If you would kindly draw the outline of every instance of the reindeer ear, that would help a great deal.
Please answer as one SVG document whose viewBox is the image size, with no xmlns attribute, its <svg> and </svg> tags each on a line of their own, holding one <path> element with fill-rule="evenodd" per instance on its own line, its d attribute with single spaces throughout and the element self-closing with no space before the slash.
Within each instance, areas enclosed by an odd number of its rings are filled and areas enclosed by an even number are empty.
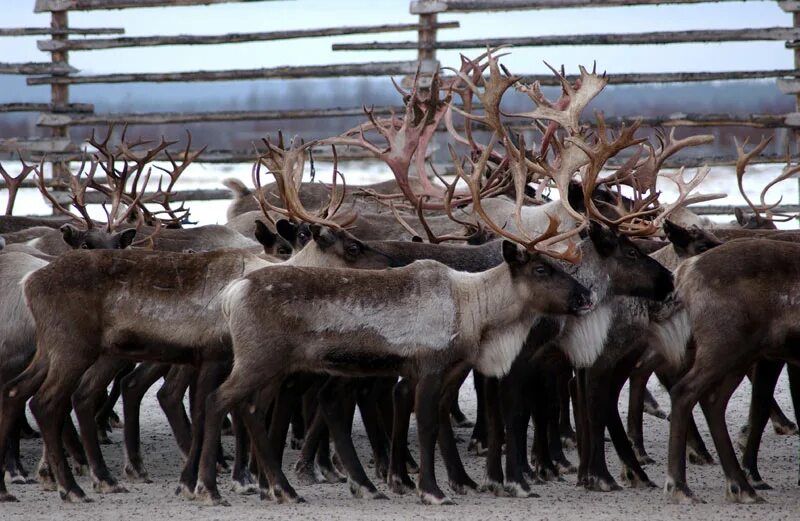
<svg viewBox="0 0 800 521">
<path fill-rule="evenodd" d="M 115 235 L 114 238 L 117 244 L 119 249 L 125 249 L 131 245 L 137 233 L 136 229 L 127 229 Z"/>
<path fill-rule="evenodd" d="M 744 213 L 741 208 L 736 207 L 734 211 L 735 216 L 737 223 L 741 226 L 745 226 L 747 223 Z"/>
<path fill-rule="evenodd" d="M 63 240 L 71 247 L 74 249 L 80 248 L 85 238 L 85 232 L 70 224 L 65 224 L 60 227 Z"/>
<path fill-rule="evenodd" d="M 615 233 L 600 222 L 594 220 L 590 220 L 589 231 L 589 236 L 597 252 L 603 257 L 607 257 L 614 253 L 619 241 Z"/>
<path fill-rule="evenodd" d="M 255 236 L 258 241 L 265 249 L 273 247 L 277 241 L 278 236 L 268 228 L 264 222 L 260 220 L 256 220 L 255 223 L 256 227 L 255 232 Z"/>
<path fill-rule="evenodd" d="M 275 226 L 278 234 L 289 242 L 289 243 L 294 245 L 297 238 L 297 226 L 292 223 L 286 219 L 281 219 L 276 222 Z"/>
<path fill-rule="evenodd" d="M 507 240 L 503 240 L 502 245 L 502 252 L 505 262 L 512 266 L 526 264 L 530 257 L 527 251 L 521 250 L 516 243 Z"/>
<path fill-rule="evenodd" d="M 692 240 L 692 232 L 668 220 L 664 222 L 663 228 L 668 240 L 676 247 L 682 249 L 686 249 Z"/>
</svg>

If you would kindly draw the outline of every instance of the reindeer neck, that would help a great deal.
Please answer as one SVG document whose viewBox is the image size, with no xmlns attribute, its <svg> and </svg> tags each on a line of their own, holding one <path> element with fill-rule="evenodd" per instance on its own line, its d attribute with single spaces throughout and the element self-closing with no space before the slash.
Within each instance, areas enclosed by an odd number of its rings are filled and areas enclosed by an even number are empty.
<svg viewBox="0 0 800 521">
<path fill-rule="evenodd" d="M 581 241 L 579 245 L 582 255 L 580 264 L 562 263 L 565 270 L 576 278 L 581 283 L 592 291 L 593 295 L 593 300 L 598 303 L 603 301 L 611 296 L 611 280 L 610 275 L 603 265 L 603 260 L 598 253 L 591 240 L 587 238 Z"/>
</svg>

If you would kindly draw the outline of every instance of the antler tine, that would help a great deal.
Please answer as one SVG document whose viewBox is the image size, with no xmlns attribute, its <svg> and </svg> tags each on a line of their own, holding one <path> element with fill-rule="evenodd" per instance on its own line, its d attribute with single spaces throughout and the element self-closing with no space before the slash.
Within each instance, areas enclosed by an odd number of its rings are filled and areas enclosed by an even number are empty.
<svg viewBox="0 0 800 521">
<path fill-rule="evenodd" d="M 736 137 L 734 137 L 734 142 L 737 152 L 736 171 L 737 185 L 740 192 L 748 206 L 752 209 L 756 216 L 760 216 L 761 211 L 767 210 L 766 205 L 763 207 L 758 207 L 750 200 L 743 187 L 743 178 L 747 167 L 752 158 L 760 154 L 772 140 L 772 135 L 766 138 L 762 136 L 759 143 L 749 153 L 745 153 L 744 148 L 750 140 L 747 137 L 741 145 Z M 762 204 L 767 191 L 774 182 L 767 185 L 761 195 Z"/>
<path fill-rule="evenodd" d="M 84 222 L 87 230 L 94 228 L 94 222 L 89 216 L 85 206 L 83 195 L 88 184 L 83 185 L 70 173 L 69 182 L 70 189 L 72 193 L 71 198 L 72 205 L 77 209 L 80 215 L 75 214 L 59 203 L 46 187 L 43 170 L 41 167 L 35 170 L 37 186 L 42 194 L 51 204 L 53 208 L 79 222 Z"/>
<path fill-rule="evenodd" d="M 704 166 L 697 169 L 695 176 L 688 181 L 685 180 L 684 175 L 685 168 L 681 167 L 677 172 L 659 174 L 661 176 L 671 180 L 678 187 L 679 193 L 678 199 L 674 202 L 663 206 L 663 212 L 654 219 L 653 224 L 660 227 L 670 214 L 679 208 L 685 207 L 696 203 L 703 202 L 726 197 L 726 194 L 699 194 L 691 195 L 691 191 L 693 190 L 703 181 L 710 171 L 710 167 Z"/>
<path fill-rule="evenodd" d="M 10 176 L 0 163 L 0 176 L 4 179 L 8 193 L 8 197 L 5 215 L 12 215 L 13 209 L 18 191 L 23 181 L 33 172 L 37 169 L 37 165 L 27 165 L 23 159 L 21 153 L 17 151 L 22 167 L 21 172 L 15 176 Z"/>
<path fill-rule="evenodd" d="M 659 143 L 659 149 L 657 153 L 651 145 L 647 144 L 648 150 L 648 156 L 641 165 L 636 168 L 636 177 L 640 180 L 641 186 L 649 188 L 651 191 L 655 191 L 658 176 L 664 162 L 670 157 L 681 150 L 685 148 L 712 143 L 714 140 L 714 136 L 709 134 L 691 136 L 678 140 L 675 139 L 676 127 L 673 126 L 668 137 L 664 136 L 663 132 L 659 129 L 656 134 L 657 139 Z"/>
</svg>

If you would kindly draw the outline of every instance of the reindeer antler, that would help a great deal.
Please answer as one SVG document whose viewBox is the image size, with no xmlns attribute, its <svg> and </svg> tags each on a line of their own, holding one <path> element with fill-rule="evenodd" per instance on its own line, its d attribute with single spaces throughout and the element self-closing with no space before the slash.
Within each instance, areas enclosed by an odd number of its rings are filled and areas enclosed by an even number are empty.
<svg viewBox="0 0 800 521">
<path fill-rule="evenodd" d="M 661 214 L 660 213 L 652 223 L 658 227 L 661 227 L 668 216 L 677 209 L 701 202 L 706 202 L 712 200 L 726 197 L 728 195 L 722 193 L 710 194 L 699 194 L 691 195 L 691 192 L 703 181 L 710 171 L 708 165 L 697 169 L 695 174 L 689 181 L 685 181 L 684 174 L 685 169 L 682 167 L 677 171 L 670 173 L 661 173 L 660 176 L 668 179 L 675 183 L 679 191 L 678 199 L 672 203 L 665 205 Z"/>
<path fill-rule="evenodd" d="M 86 208 L 85 195 L 87 188 L 94 183 L 94 178 L 99 164 L 95 161 L 90 162 L 90 167 L 85 179 L 81 179 L 86 165 L 86 160 L 83 160 L 76 175 L 67 173 L 70 192 L 70 204 L 76 208 L 79 214 L 78 215 L 65 208 L 47 189 L 42 168 L 35 169 L 36 179 L 37 186 L 42 194 L 52 205 L 54 209 L 66 215 L 79 222 L 83 222 L 87 230 L 94 228 L 95 224 L 89 215 Z"/>
<path fill-rule="evenodd" d="M 745 153 L 744 148 L 750 142 L 748 137 L 740 144 L 737 138 L 734 136 L 734 142 L 737 152 L 736 171 L 737 185 L 741 194 L 748 206 L 752 209 L 756 216 L 760 216 L 762 211 L 766 212 L 771 209 L 764 202 L 766 191 L 773 185 L 782 180 L 780 176 L 775 180 L 767 185 L 761 193 L 761 197 L 762 207 L 757 206 L 751 201 L 743 187 L 743 178 L 747 167 L 752 158 L 760 154 L 772 140 L 772 136 L 767 137 L 762 137 L 760 141 L 749 153 Z M 779 201 L 773 207 L 781 203 Z"/>
<path fill-rule="evenodd" d="M 36 171 L 42 165 L 29 165 L 25 163 L 20 152 L 18 152 L 19 160 L 22 165 L 21 172 L 15 176 L 11 176 L 3 167 L 0 163 L 0 175 L 4 179 L 8 193 L 8 197 L 5 215 L 11 216 L 18 191 L 21 186 L 24 179 L 28 177 L 31 173 Z"/>
</svg>

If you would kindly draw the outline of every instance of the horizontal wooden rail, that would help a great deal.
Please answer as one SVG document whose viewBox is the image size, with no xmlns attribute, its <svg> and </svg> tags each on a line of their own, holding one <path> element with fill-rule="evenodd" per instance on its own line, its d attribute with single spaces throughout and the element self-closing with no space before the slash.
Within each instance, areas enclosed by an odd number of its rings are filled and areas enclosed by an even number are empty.
<svg viewBox="0 0 800 521">
<path fill-rule="evenodd" d="M 55 106 L 49 103 L 23 103 L 8 103 L 0 104 L 0 113 L 7 112 L 41 112 L 64 113 L 92 113 L 94 110 L 94 104 L 78 103 L 68 104 L 64 106 Z"/>
<path fill-rule="evenodd" d="M 275 1 L 273 0 L 36 0 L 34 8 L 34 13 L 58 11 L 75 11 L 121 9 L 131 8 L 185 6 L 218 4 L 225 3 L 232 3 L 268 1 Z"/>
<path fill-rule="evenodd" d="M 283 40 L 302 38 L 321 37 L 360 34 L 387 33 L 392 32 L 417 31 L 425 26 L 418 24 L 389 24 L 374 26 L 346 26 L 316 29 L 264 32 L 242 33 L 234 33 L 218 35 L 186 35 L 131 37 L 58 41 L 54 40 L 41 40 L 37 42 L 38 49 L 42 51 L 75 51 L 135 47 L 140 47 L 174 45 L 204 45 Z M 447 22 L 433 25 L 434 29 L 447 29 L 460 27 L 458 22 Z"/>
<path fill-rule="evenodd" d="M 644 127 L 731 127 L 774 128 L 791 128 L 799 126 L 794 114 L 747 114 L 743 115 L 725 114 L 689 114 L 679 113 L 675 114 L 656 116 L 630 116 L 620 117 L 606 116 L 605 121 L 610 126 L 630 125 L 637 121 Z M 510 125 L 510 129 L 517 131 L 534 129 L 534 126 Z M 589 120 L 581 123 L 594 126 L 595 120 Z"/>
<path fill-rule="evenodd" d="M 43 28 L 0 28 L 0 37 L 28 36 L 45 35 L 102 35 L 125 34 L 124 28 L 77 28 L 57 29 L 41 27 Z"/>
<path fill-rule="evenodd" d="M 410 10 L 412 14 L 421 14 L 447 12 L 509 11 L 516 10 L 532 10 L 593 7 L 613 7 L 645 5 L 714 3 L 738 1 L 740 0 L 416 0 L 411 3 Z"/>
<path fill-rule="evenodd" d="M 734 214 L 735 209 L 739 209 L 747 213 L 753 211 L 747 206 L 719 205 L 706 205 L 702 206 L 690 206 L 689 209 L 697 215 L 723 215 Z M 775 213 L 784 214 L 795 214 L 800 212 L 800 205 L 782 205 L 771 210 Z"/>
<path fill-rule="evenodd" d="M 519 47 L 546 46 L 615 45 L 638 45 L 688 43 L 792 40 L 800 38 L 800 29 L 789 27 L 773 27 L 771 28 L 673 31 L 666 31 L 642 33 L 594 34 L 574 35 L 555 35 L 528 37 L 514 37 L 471 39 L 426 43 L 418 41 L 389 42 L 340 43 L 332 45 L 333 50 L 372 50 L 461 49 L 494 47 L 504 45 Z"/>
<path fill-rule="evenodd" d="M 29 62 L 27 63 L 0 63 L 0 74 L 17 74 L 28 75 L 51 74 L 69 74 L 79 72 L 77 69 L 65 63 L 37 62 Z"/>
<path fill-rule="evenodd" d="M 375 62 L 359 64 L 320 65 L 310 66 L 290 66 L 271 68 L 213 71 L 198 71 L 171 73 L 131 73 L 58 77 L 35 77 L 27 79 L 27 85 L 62 84 L 117 83 L 142 82 L 173 82 L 218 81 L 264 79 L 321 78 L 347 76 L 380 76 L 413 74 L 417 67 L 417 61 L 394 61 L 392 62 Z"/>
<path fill-rule="evenodd" d="M 790 69 L 782 69 L 780 70 L 748 71 L 693 72 L 645 73 L 619 73 L 609 74 L 609 83 L 613 85 L 631 84 L 662 83 L 701 82 L 724 80 L 746 80 L 791 77 L 800 77 L 800 70 Z M 546 86 L 559 86 L 560 84 L 557 78 L 551 74 L 520 74 L 520 82 L 531 83 L 537 81 Z M 568 74 L 567 78 L 573 81 L 578 77 Z M 445 76 L 444 79 L 450 79 L 452 76 Z"/>
</svg>

